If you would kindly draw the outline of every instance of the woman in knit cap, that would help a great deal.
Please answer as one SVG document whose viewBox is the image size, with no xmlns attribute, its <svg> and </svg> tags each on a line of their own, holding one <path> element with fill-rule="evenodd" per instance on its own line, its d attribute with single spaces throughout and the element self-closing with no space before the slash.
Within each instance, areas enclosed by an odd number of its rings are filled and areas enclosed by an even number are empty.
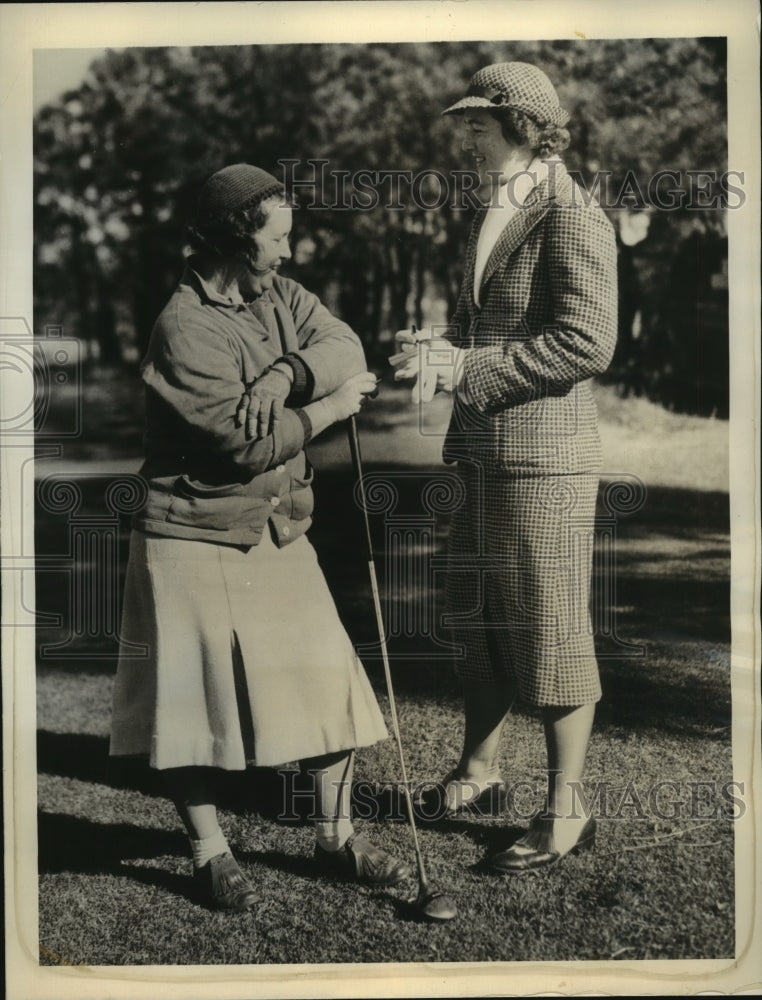
<svg viewBox="0 0 762 1000">
<path fill-rule="evenodd" d="M 160 770 L 190 838 L 196 886 L 208 906 L 237 911 L 249 909 L 258 899 L 233 856 L 218 822 L 215 790 L 220 770 L 243 770 L 249 761 L 265 767 L 299 760 L 315 778 L 316 867 L 327 874 L 377 885 L 394 885 L 412 871 L 352 829 L 349 808 L 354 749 L 384 739 L 388 735 L 370 684 L 342 626 L 307 534 L 313 507 L 312 472 L 303 450 L 306 443 L 331 425 L 355 414 L 376 383 L 354 333 L 299 284 L 277 273 L 288 257 L 292 212 L 279 181 L 254 165 L 234 164 L 213 175 L 202 189 L 191 236 L 199 252 L 187 260 L 184 276 L 155 324 L 142 371 L 147 401 L 144 476 L 148 490 L 147 503 L 134 522 L 125 587 L 122 635 L 125 646 L 116 677 L 111 742 L 112 755 L 146 755 L 151 766 Z M 135 644 L 146 647 L 146 659 L 134 659 Z"/>
<path fill-rule="evenodd" d="M 448 815 L 502 798 L 505 788 L 498 762 L 500 736 L 515 697 L 540 710 L 546 742 L 548 779 L 545 805 L 522 838 L 489 859 L 492 869 L 508 875 L 541 868 L 594 844 L 596 819 L 586 815 L 578 794 L 595 708 L 601 692 L 589 611 L 593 526 L 601 456 L 596 410 L 588 380 L 607 369 L 614 349 L 617 323 L 615 234 L 601 209 L 574 184 L 558 155 L 568 144 L 567 117 L 547 76 L 531 64 L 512 62 L 489 65 L 475 74 L 466 96 L 443 112 L 461 119 L 464 152 L 472 157 L 481 182 L 480 202 L 467 247 L 460 299 L 450 325 L 442 334 L 399 332 L 396 379 L 415 379 L 414 400 L 426 402 L 438 389 L 453 393 L 453 409 L 443 459 L 458 464 L 466 499 L 453 518 L 449 541 L 445 623 L 450 625 L 464 654 L 458 669 L 464 688 L 465 732 L 461 758 L 437 789 Z"/>
</svg>

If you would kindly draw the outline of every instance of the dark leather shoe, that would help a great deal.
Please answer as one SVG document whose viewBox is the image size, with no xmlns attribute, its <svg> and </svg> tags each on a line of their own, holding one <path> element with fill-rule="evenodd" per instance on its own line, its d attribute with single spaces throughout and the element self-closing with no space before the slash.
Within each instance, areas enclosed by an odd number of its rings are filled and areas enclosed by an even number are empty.
<svg viewBox="0 0 762 1000">
<path fill-rule="evenodd" d="M 365 835 L 354 833 L 338 851 L 332 852 L 327 851 L 317 844 L 315 850 L 315 860 L 321 873 L 351 881 L 356 881 L 373 886 L 393 886 L 414 874 L 412 868 L 406 863 L 395 858 L 385 851 L 373 845 Z"/>
<path fill-rule="evenodd" d="M 508 849 L 497 854 L 490 859 L 489 863 L 492 870 L 504 874 L 520 874 L 530 871 L 546 868 L 556 863 L 568 854 L 574 854 L 590 850 L 594 847 L 597 827 L 596 819 L 592 816 L 586 821 L 577 840 L 568 851 L 562 853 L 554 848 L 553 823 L 557 816 L 538 816 L 532 823 L 528 831 Z"/>
<path fill-rule="evenodd" d="M 506 787 L 504 781 L 498 772 L 482 785 L 467 779 L 457 779 L 453 770 L 434 786 L 425 789 L 415 798 L 414 805 L 416 817 L 424 822 L 434 822 L 455 817 L 460 814 L 497 815 L 504 809 L 506 798 Z M 456 803 L 454 807 L 450 804 L 453 797 Z"/>
<path fill-rule="evenodd" d="M 194 871 L 194 881 L 204 904 L 214 909 L 242 912 L 250 909 L 257 900 L 257 895 L 230 852 L 225 852 L 214 857 L 204 865 Z"/>
</svg>

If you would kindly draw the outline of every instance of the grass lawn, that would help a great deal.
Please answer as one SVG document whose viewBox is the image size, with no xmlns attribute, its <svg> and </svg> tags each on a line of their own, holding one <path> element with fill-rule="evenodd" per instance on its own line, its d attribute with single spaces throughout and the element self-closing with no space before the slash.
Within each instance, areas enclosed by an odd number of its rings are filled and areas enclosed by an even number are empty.
<svg viewBox="0 0 762 1000">
<path fill-rule="evenodd" d="M 511 842 L 533 809 L 543 784 L 543 745 L 537 714 L 517 708 L 504 737 L 500 765 L 513 788 L 508 810 L 498 817 L 467 817 L 419 830 L 431 882 L 456 897 L 460 919 L 437 927 L 416 922 L 407 901 L 416 883 L 381 892 L 318 879 L 311 868 L 313 833 L 307 819 L 278 820 L 284 788 L 277 773 L 257 768 L 224 779 L 221 823 L 259 894 L 260 904 L 246 916 L 212 914 L 192 900 L 187 842 L 179 822 L 147 768 L 107 758 L 114 635 L 72 634 L 68 658 L 47 656 L 38 668 L 39 931 L 41 964 L 138 965 L 461 962 L 729 958 L 734 954 L 734 868 L 732 808 L 721 787 L 732 779 L 729 665 L 729 548 L 727 478 L 727 423 L 666 413 L 641 400 L 620 400 L 609 390 L 599 390 L 606 477 L 636 476 L 646 485 L 642 507 L 601 526 L 614 534 L 615 588 L 609 589 L 602 552 L 596 563 L 595 594 L 608 625 L 597 638 L 604 692 L 587 763 L 587 792 L 598 793 L 599 838 L 596 849 L 541 874 L 508 880 L 487 873 L 484 854 Z M 447 649 L 437 633 L 405 628 L 421 589 L 385 587 L 396 567 L 385 556 L 395 523 L 377 514 L 373 526 L 381 584 L 385 592 L 392 668 L 411 781 L 440 778 L 454 763 L 460 750 L 462 716 Z M 312 446 L 318 508 L 312 535 L 349 634 L 358 645 L 385 714 L 388 710 L 346 441 L 337 433 Z M 423 553 L 442 555 L 448 515 L 432 521 L 421 507 L 421 489 L 443 472 L 438 458 L 445 402 L 437 400 L 420 429 L 399 390 L 387 390 L 360 418 L 366 473 L 383 473 L 399 492 L 394 516 L 412 517 Z M 78 515 L 103 513 L 104 489 L 113 473 L 138 468 L 138 424 L 125 415 L 135 387 L 102 381 L 84 397 L 85 435 L 66 447 L 62 461 L 38 463 L 39 477 L 58 471 L 82 475 L 83 502 Z M 400 773 L 392 740 L 357 753 L 356 780 L 371 783 L 383 804 Z M 68 634 L 68 596 L 60 572 L 42 570 L 38 576 L 38 608 L 64 616 L 63 628 L 40 628 L 40 644 L 60 643 Z M 394 810 L 384 819 L 358 823 L 381 845 L 413 860 L 409 829 Z M 38 515 L 37 553 L 66 553 L 69 520 L 50 511 Z M 123 566 L 128 527 L 122 522 L 116 539 Z M 420 578 L 436 595 L 442 580 L 435 573 Z"/>
</svg>

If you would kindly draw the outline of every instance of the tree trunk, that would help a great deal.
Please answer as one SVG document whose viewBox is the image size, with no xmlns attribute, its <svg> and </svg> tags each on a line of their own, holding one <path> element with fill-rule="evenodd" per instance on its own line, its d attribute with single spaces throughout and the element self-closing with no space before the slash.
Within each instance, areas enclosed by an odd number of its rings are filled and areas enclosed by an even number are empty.
<svg viewBox="0 0 762 1000">
<path fill-rule="evenodd" d="M 422 301 L 425 290 L 426 262 L 426 240 L 419 241 L 416 257 L 414 308 L 415 321 L 419 329 L 422 328 L 424 322 L 423 318 Z"/>
<path fill-rule="evenodd" d="M 92 264 L 95 288 L 95 299 L 94 322 L 96 338 L 100 349 L 100 359 L 104 364 L 113 365 L 120 365 L 122 361 L 122 353 L 116 330 L 116 315 L 114 305 L 114 289 L 104 278 L 99 268 L 97 260 L 93 260 Z"/>
</svg>

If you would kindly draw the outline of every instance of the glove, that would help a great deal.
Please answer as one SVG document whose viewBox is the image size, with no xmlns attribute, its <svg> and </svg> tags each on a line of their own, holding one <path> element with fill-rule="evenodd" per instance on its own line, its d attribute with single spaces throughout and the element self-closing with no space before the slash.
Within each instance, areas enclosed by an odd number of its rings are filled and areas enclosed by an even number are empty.
<svg viewBox="0 0 762 1000">
<path fill-rule="evenodd" d="M 389 358 L 390 364 L 395 368 L 394 381 L 416 380 L 412 390 L 413 403 L 429 402 L 438 390 L 452 392 L 463 382 L 465 351 L 441 338 L 433 338 L 428 330 L 413 333 L 407 330 L 400 330 L 394 337 L 403 350 Z"/>
</svg>

